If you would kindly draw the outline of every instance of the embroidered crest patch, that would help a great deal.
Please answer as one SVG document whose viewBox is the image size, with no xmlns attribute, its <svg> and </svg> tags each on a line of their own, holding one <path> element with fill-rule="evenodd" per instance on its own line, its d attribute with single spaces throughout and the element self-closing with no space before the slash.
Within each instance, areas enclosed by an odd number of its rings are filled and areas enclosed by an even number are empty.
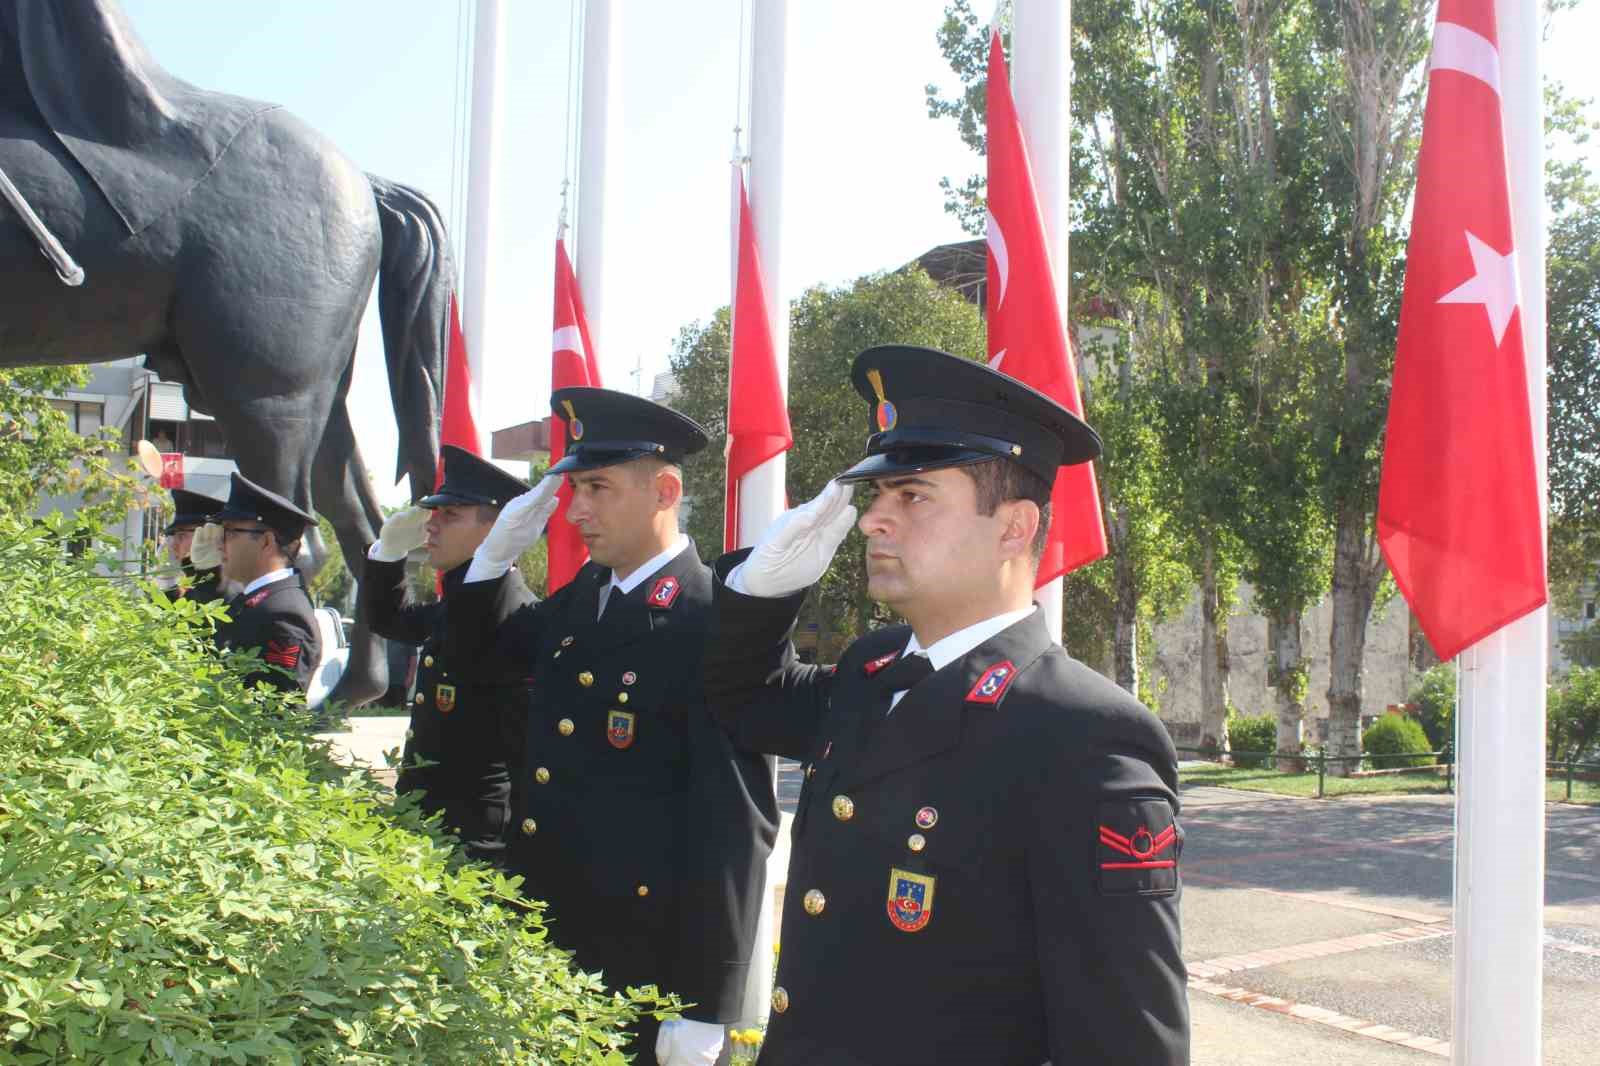
<svg viewBox="0 0 1600 1066">
<path fill-rule="evenodd" d="M 983 703 L 992 705 L 998 703 L 1018 673 L 1012 662 L 1008 660 L 989 666 L 978 679 L 966 697 L 967 702 Z"/>
<path fill-rule="evenodd" d="M 452 685 L 440 684 L 436 686 L 435 704 L 440 713 L 449 713 L 456 707 L 456 688 Z"/>
<path fill-rule="evenodd" d="M 917 932 L 925 928 L 931 919 L 936 879 L 931 876 L 919 874 L 897 868 L 891 868 L 888 889 L 887 911 L 890 921 L 896 928 L 906 932 Z"/>
<path fill-rule="evenodd" d="M 301 648 L 298 642 L 269 639 L 263 653 L 262 658 L 268 663 L 291 670 L 296 669 L 301 653 Z"/>
<path fill-rule="evenodd" d="M 611 746 L 620 750 L 630 747 L 634 741 L 636 732 L 636 717 L 634 713 L 617 710 L 608 711 L 606 737 Z"/>
<path fill-rule="evenodd" d="M 895 651 L 869 661 L 863 665 L 864 676 L 871 677 L 875 675 L 894 661 L 901 655 L 900 651 Z"/>
<path fill-rule="evenodd" d="M 681 585 L 677 578 L 668 576 L 657 579 L 646 599 L 650 607 L 662 609 L 670 609 L 681 591 Z"/>
<path fill-rule="evenodd" d="M 1101 895 L 1135 895 L 1161 897 L 1173 895 L 1178 885 L 1178 860 L 1182 845 L 1182 836 L 1168 800 L 1156 797 L 1138 797 L 1104 802 L 1099 805 L 1098 838 L 1096 854 Z"/>
</svg>

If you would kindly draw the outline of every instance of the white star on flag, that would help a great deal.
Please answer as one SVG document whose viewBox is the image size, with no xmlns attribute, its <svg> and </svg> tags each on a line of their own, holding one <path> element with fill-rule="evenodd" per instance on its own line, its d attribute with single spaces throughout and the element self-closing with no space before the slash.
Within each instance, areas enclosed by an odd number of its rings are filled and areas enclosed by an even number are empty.
<svg viewBox="0 0 1600 1066">
<path fill-rule="evenodd" d="M 1475 271 L 1474 276 L 1438 300 L 1442 304 L 1482 304 L 1488 314 L 1497 346 L 1501 343 L 1513 312 L 1520 305 L 1519 286 L 1515 249 L 1503 256 L 1471 232 L 1465 231 Z"/>
</svg>

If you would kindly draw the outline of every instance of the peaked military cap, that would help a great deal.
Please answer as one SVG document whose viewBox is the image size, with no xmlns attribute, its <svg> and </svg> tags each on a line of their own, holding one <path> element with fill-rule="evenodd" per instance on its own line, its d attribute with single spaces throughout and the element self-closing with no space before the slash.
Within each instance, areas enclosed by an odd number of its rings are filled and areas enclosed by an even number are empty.
<svg viewBox="0 0 1600 1066">
<path fill-rule="evenodd" d="M 443 445 L 440 451 L 444 466 L 444 479 L 436 492 L 421 499 L 419 503 L 424 509 L 456 505 L 483 505 L 499 507 L 529 490 L 528 485 L 492 462 L 453 445 Z"/>
<path fill-rule="evenodd" d="M 278 533 L 281 540 L 291 540 L 302 535 L 308 525 L 315 524 L 315 518 L 284 497 L 252 482 L 235 471 L 231 476 L 231 490 L 226 506 L 211 519 L 216 522 L 237 521 L 256 521 Z"/>
<path fill-rule="evenodd" d="M 867 349 L 855 359 L 851 383 L 869 404 L 869 435 L 866 457 L 837 478 L 842 482 L 858 482 L 1003 458 L 1013 460 L 1052 484 L 1058 467 L 1091 461 L 1102 453 L 1099 436 L 1080 418 L 1046 395 L 981 363 L 931 349 L 888 344 Z"/>
<path fill-rule="evenodd" d="M 647 399 L 611 390 L 589 387 L 573 387 L 556 390 L 551 397 L 552 411 L 567 424 L 566 455 L 547 472 L 554 474 L 591 470 L 621 464 L 641 457 L 654 456 L 674 464 L 704 448 L 709 441 L 705 430 L 686 416 Z"/>
<path fill-rule="evenodd" d="M 224 507 L 224 501 L 201 493 L 180 489 L 172 489 L 171 493 L 176 511 L 162 533 L 169 536 L 180 530 L 194 528 L 204 524 L 215 514 Z"/>
</svg>

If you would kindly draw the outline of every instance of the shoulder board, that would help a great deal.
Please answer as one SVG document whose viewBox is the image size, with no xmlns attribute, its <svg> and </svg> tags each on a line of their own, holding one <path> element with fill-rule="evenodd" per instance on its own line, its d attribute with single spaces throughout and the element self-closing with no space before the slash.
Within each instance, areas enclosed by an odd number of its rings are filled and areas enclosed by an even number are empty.
<svg viewBox="0 0 1600 1066">
<path fill-rule="evenodd" d="M 671 609 L 682 590 L 682 585 L 678 578 L 671 576 L 666 576 L 658 579 L 652 587 L 647 597 L 647 605 L 652 608 L 666 610 Z"/>
<path fill-rule="evenodd" d="M 966 702 L 997 705 L 1010 685 L 1018 674 L 1018 670 L 1009 659 L 991 665 L 984 670 L 966 697 Z"/>
</svg>

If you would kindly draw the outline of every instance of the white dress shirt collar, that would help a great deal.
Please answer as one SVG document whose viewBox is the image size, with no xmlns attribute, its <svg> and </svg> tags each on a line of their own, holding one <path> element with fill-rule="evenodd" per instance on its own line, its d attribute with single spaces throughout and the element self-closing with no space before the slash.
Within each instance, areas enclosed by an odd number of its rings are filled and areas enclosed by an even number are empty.
<svg viewBox="0 0 1600 1066">
<path fill-rule="evenodd" d="M 290 567 L 273 571 L 258 578 L 246 585 L 240 594 L 247 596 L 257 590 L 269 584 L 294 576 L 295 570 Z"/>
</svg>

